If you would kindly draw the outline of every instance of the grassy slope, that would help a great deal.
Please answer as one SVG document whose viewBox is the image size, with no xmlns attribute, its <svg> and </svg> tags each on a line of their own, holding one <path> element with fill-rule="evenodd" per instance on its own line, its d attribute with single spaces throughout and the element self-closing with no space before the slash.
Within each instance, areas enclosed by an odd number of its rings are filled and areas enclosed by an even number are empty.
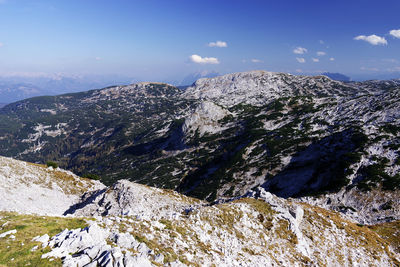
<svg viewBox="0 0 400 267">
<path fill-rule="evenodd" d="M 197 216 L 195 211 L 194 216 L 203 221 L 202 225 L 210 228 L 207 235 L 217 237 L 221 231 L 235 235 L 241 242 L 252 244 L 256 237 L 265 235 L 276 238 L 285 243 L 288 250 L 294 255 L 301 256 L 293 250 L 297 243 L 296 237 L 288 228 L 287 220 L 274 220 L 275 213 L 270 206 L 262 201 L 251 199 L 242 199 L 230 203 L 222 204 L 207 208 Z M 87 224 L 83 218 L 46 217 L 31 215 L 24 215 L 8 212 L 0 212 L 0 234 L 16 228 L 15 240 L 8 236 L 0 239 L 0 266 L 61 266 L 61 259 L 50 260 L 46 259 L 41 259 L 41 255 L 49 251 L 48 247 L 43 249 L 40 247 L 41 243 L 31 241 L 35 236 L 47 234 L 53 236 L 67 228 L 72 229 L 85 227 Z M 206 257 L 212 251 L 217 251 L 215 247 L 206 242 L 201 242 L 197 235 L 196 227 L 188 219 L 178 220 L 162 220 L 158 222 L 164 225 L 164 229 L 154 229 L 147 227 L 153 223 L 144 221 L 137 221 L 133 223 L 121 222 L 118 229 L 124 233 L 129 227 L 132 235 L 140 242 L 144 242 L 152 249 L 165 255 L 165 262 L 178 260 L 189 265 L 197 266 L 196 261 L 192 262 L 182 256 L 185 252 L 184 248 L 169 249 L 175 244 L 175 238 L 181 239 L 186 243 L 190 244 L 189 251 L 196 256 L 196 250 L 200 257 L 195 259 L 202 261 L 202 255 Z M 378 257 L 390 244 L 395 251 L 399 250 L 398 236 L 400 227 L 400 222 L 395 222 L 371 226 L 358 225 L 345 221 L 332 212 L 304 204 L 307 210 L 303 224 L 305 236 L 316 239 L 312 242 L 327 242 L 322 238 L 315 236 L 315 225 L 324 229 L 329 229 L 332 223 L 339 229 L 343 229 L 352 240 L 364 240 L 361 245 Z M 240 224 L 241 219 L 244 215 L 240 207 L 245 204 L 252 212 L 245 216 L 264 225 L 250 236 L 243 235 L 234 227 Z M 273 242 L 261 251 L 259 246 L 244 247 L 243 253 L 252 255 L 257 254 L 264 255 L 274 254 L 274 246 Z M 40 245 L 36 251 L 30 251 L 35 245 Z M 398 264 L 396 259 L 392 258 L 394 264 Z M 341 258 L 340 253 L 334 257 Z M 305 262 L 310 260 L 304 258 Z"/>
<path fill-rule="evenodd" d="M 85 227 L 87 225 L 84 219 L 80 218 L 45 217 L 44 216 L 24 215 L 8 212 L 0 212 L 0 234 L 16 228 L 15 240 L 8 237 L 0 238 L 0 266 L 61 266 L 61 259 L 50 261 L 47 259 L 41 259 L 41 255 L 49 251 L 48 247 L 44 249 L 40 248 L 41 243 L 32 241 L 33 238 L 39 235 L 43 235 L 47 233 L 50 237 L 62 231 L 67 228 L 72 229 Z M 40 247 L 35 251 L 31 251 L 32 248 L 37 245 Z"/>
</svg>

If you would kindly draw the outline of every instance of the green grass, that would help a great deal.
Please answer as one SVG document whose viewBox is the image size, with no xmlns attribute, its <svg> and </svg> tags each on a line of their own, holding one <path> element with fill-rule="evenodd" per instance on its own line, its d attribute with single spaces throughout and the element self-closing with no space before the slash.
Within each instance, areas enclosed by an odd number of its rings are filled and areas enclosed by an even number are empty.
<svg viewBox="0 0 400 267">
<path fill-rule="evenodd" d="M 53 236 L 67 228 L 69 229 L 82 228 L 88 225 L 87 224 L 84 219 L 75 218 L 48 217 L 32 215 L 23 215 L 11 212 L 0 212 L 0 226 L 8 222 L 5 226 L 0 227 L 0 234 L 11 230 L 16 229 L 15 239 L 10 239 L 9 236 L 0 239 L 0 266 L 61 266 L 61 259 L 55 259 L 51 262 L 47 259 L 42 259 L 41 255 L 50 251 L 50 248 L 41 248 L 41 243 L 32 241 L 32 238 L 43 235 L 47 233 L 50 237 Z M 40 247 L 35 251 L 30 251 L 36 245 Z"/>
</svg>

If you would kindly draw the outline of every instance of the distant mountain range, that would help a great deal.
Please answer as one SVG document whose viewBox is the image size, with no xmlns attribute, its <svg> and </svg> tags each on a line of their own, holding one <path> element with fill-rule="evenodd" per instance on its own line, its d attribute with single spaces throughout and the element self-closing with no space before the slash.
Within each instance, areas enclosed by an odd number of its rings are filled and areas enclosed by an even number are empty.
<svg viewBox="0 0 400 267">
<path fill-rule="evenodd" d="M 129 84 L 137 81 L 131 78 L 119 76 L 79 76 L 57 75 L 50 75 L 46 76 L 31 77 L 13 76 L 0 76 L 0 102 L 5 103 L 9 103 L 36 96 L 53 95 L 83 91 L 90 89 L 97 89 L 112 85 Z"/>
<path fill-rule="evenodd" d="M 125 85 L 140 81 L 134 78 L 115 75 L 71 75 L 55 74 L 53 75 L 35 76 L 31 77 L 21 76 L 0 76 L 0 108 L 2 103 L 9 103 L 37 96 L 51 96 L 65 93 L 69 93 L 85 91 L 92 89 L 97 89 L 115 85 Z M 209 78 L 218 76 L 219 73 L 212 71 L 203 71 L 189 74 L 181 81 L 168 82 L 184 89 L 185 88 L 191 85 L 197 80 L 201 78 Z"/>
<path fill-rule="evenodd" d="M 334 73 L 326 72 L 321 74 L 324 75 L 334 80 L 340 81 L 347 82 L 351 81 L 351 78 L 343 74 L 339 73 Z"/>
<path fill-rule="evenodd" d="M 334 80 L 342 81 L 344 82 L 355 81 L 359 81 L 380 80 L 396 80 L 400 79 L 400 72 L 380 73 L 360 74 L 352 74 L 351 77 L 347 75 L 341 73 L 337 73 L 325 72 L 321 74 L 324 75 Z"/>
<path fill-rule="evenodd" d="M 187 86 L 191 85 L 196 81 L 201 78 L 211 78 L 221 75 L 217 72 L 213 71 L 201 71 L 203 72 L 198 72 L 192 73 L 188 75 L 181 81 L 179 85 L 182 86 Z"/>
</svg>

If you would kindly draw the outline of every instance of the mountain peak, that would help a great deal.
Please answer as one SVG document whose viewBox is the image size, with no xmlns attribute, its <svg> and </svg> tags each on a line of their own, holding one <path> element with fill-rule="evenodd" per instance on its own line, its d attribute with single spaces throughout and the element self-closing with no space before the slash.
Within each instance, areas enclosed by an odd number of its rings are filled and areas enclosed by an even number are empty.
<svg viewBox="0 0 400 267">
<path fill-rule="evenodd" d="M 304 96 L 343 96 L 352 95 L 363 92 L 353 87 L 331 79 L 325 76 L 296 76 L 291 74 L 271 72 L 260 70 L 241 72 L 229 74 L 212 78 L 203 78 L 196 81 L 193 86 L 187 88 L 185 95 L 187 98 L 202 99 L 209 99 L 218 100 L 220 104 L 227 106 L 232 106 L 241 103 L 256 105 L 263 105 L 272 99 L 283 97 Z"/>
</svg>

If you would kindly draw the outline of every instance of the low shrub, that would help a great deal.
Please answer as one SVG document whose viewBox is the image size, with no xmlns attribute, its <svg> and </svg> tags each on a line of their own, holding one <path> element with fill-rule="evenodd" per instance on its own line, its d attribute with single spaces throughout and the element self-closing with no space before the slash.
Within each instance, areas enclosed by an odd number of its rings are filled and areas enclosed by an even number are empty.
<svg viewBox="0 0 400 267">
<path fill-rule="evenodd" d="M 81 177 L 90 179 L 95 180 L 100 180 L 101 177 L 99 175 L 90 173 L 87 173 L 85 174 Z"/>
<path fill-rule="evenodd" d="M 58 167 L 58 164 L 55 162 L 51 161 L 47 161 L 46 163 L 47 167 L 53 167 L 54 169 Z"/>
</svg>

